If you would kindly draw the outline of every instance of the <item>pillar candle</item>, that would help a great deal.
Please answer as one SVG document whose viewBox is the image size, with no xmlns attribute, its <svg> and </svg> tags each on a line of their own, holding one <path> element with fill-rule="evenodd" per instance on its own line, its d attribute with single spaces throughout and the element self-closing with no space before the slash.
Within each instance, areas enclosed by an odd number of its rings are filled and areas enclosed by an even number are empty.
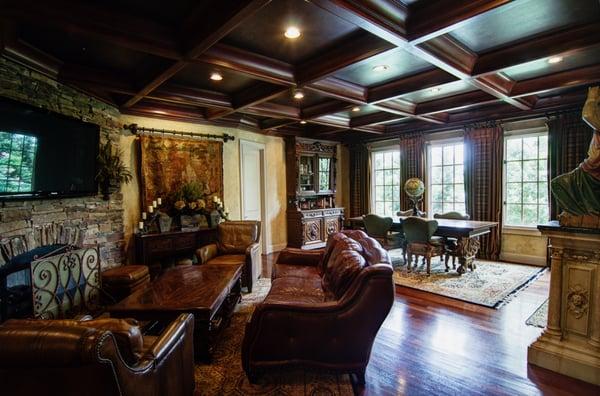
<svg viewBox="0 0 600 396">
<path fill-rule="evenodd" d="M 153 213 L 154 208 L 151 204 L 149 207 L 148 205 L 148 211 L 149 213 Z"/>
<path fill-rule="evenodd" d="M 143 230 L 144 226 L 144 222 L 139 222 L 139 229 L 142 230 Z"/>
<path fill-rule="evenodd" d="M 155 199 L 152 203 L 152 205 L 155 209 L 157 206 L 157 202 Z"/>
<path fill-rule="evenodd" d="M 147 214 L 146 212 L 142 212 L 142 219 L 145 220 L 147 219 Z"/>
<path fill-rule="evenodd" d="M 162 198 L 160 197 L 158 197 L 157 200 L 158 205 L 161 205 L 162 203 Z"/>
</svg>

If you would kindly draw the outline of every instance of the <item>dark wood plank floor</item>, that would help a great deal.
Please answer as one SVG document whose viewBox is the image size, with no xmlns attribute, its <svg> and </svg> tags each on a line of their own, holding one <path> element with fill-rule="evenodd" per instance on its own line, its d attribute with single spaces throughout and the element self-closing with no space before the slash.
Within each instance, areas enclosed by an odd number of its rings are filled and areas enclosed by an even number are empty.
<svg viewBox="0 0 600 396">
<path fill-rule="evenodd" d="M 527 346 L 539 336 L 541 329 L 525 325 L 525 321 L 548 296 L 549 274 L 546 273 L 516 296 L 511 302 L 498 310 L 482 307 L 403 287 L 397 287 L 396 301 L 387 319 L 380 330 L 376 339 L 366 377 L 366 387 L 356 389 L 359 395 L 563 395 L 600 395 L 600 388 L 550 371 L 527 364 Z M 270 254 L 265 260 L 266 268 L 270 268 L 275 256 Z M 268 269 L 263 275 L 268 275 Z"/>
</svg>

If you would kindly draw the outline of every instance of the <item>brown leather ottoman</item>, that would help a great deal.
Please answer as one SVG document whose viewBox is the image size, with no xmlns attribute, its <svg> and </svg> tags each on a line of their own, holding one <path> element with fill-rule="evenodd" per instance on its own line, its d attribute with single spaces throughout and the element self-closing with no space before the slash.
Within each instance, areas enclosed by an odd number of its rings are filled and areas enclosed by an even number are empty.
<svg viewBox="0 0 600 396">
<path fill-rule="evenodd" d="M 150 278 L 148 267 L 141 265 L 126 265 L 107 270 L 102 273 L 102 287 L 104 292 L 115 301 L 107 301 L 107 303 L 112 304 L 120 301 L 127 297 L 134 292 L 143 288 L 149 284 Z"/>
</svg>

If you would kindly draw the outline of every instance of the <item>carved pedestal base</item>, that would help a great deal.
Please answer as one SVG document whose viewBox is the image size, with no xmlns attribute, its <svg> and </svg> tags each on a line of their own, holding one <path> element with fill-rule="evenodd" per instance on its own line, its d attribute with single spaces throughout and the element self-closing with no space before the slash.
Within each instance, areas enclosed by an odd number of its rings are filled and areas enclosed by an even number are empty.
<svg viewBox="0 0 600 396">
<path fill-rule="evenodd" d="M 550 290 L 547 328 L 539 338 L 528 349 L 528 362 L 545 368 L 589 382 L 600 385 L 600 230 L 582 229 L 574 232 L 572 227 L 567 231 L 556 223 L 539 227 L 543 234 L 549 237 L 552 256 Z"/>
<path fill-rule="evenodd" d="M 474 262 L 475 257 L 479 249 L 480 245 L 479 237 L 461 237 L 458 242 L 458 246 L 457 250 L 459 261 L 460 266 L 457 268 L 457 272 L 462 275 L 464 273 L 469 269 L 473 270 L 477 267 Z"/>
</svg>

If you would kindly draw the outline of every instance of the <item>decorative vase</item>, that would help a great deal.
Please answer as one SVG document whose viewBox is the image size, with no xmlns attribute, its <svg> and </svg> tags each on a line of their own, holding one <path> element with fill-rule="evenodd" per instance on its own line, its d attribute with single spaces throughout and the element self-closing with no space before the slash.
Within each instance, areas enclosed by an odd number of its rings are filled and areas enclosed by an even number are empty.
<svg viewBox="0 0 600 396">
<path fill-rule="evenodd" d="M 173 220 L 170 216 L 161 214 L 158 218 L 159 230 L 162 233 L 169 232 L 171 229 L 172 222 Z"/>
</svg>

